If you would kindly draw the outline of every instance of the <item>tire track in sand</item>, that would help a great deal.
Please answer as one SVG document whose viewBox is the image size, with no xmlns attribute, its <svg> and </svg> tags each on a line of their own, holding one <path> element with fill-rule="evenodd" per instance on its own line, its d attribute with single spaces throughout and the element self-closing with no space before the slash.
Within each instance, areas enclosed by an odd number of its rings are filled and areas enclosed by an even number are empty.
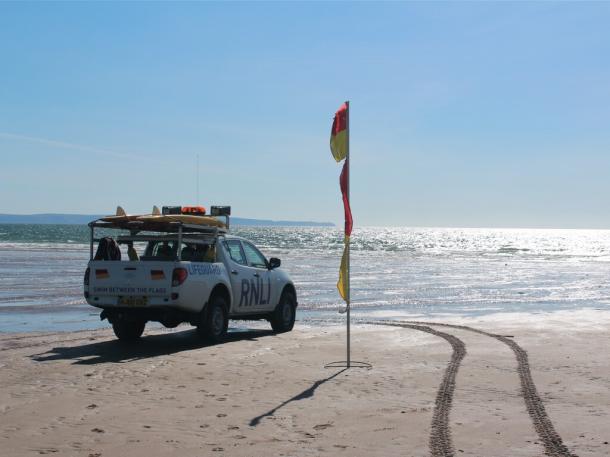
<svg viewBox="0 0 610 457">
<path fill-rule="evenodd" d="M 524 399 L 529 416 L 538 435 L 543 444 L 545 451 L 545 455 L 553 457 L 577 457 L 577 455 L 571 452 L 564 444 L 560 436 L 555 429 L 553 424 L 546 411 L 542 400 L 539 395 L 531 374 L 527 352 L 522 348 L 513 340 L 505 336 L 487 332 L 467 326 L 450 324 L 420 321 L 397 321 L 417 326 L 422 325 L 426 326 L 431 325 L 464 330 L 487 336 L 495 339 L 505 344 L 512 350 L 516 357 L 518 364 L 517 372 L 519 376 L 521 387 L 521 394 Z M 384 325 L 397 325 L 394 323 L 385 321 Z"/>
<path fill-rule="evenodd" d="M 426 325 L 417 325 L 409 323 L 391 323 L 367 322 L 377 325 L 389 325 L 412 329 L 428 333 L 445 339 L 452 347 L 453 351 L 437 393 L 431 426 L 431 430 L 429 442 L 430 452 L 433 457 L 451 457 L 455 455 L 455 451 L 453 446 L 449 421 L 449 415 L 452 405 L 455 388 L 455 382 L 458 370 L 462 360 L 466 354 L 466 348 L 464 342 L 455 336 L 447 333 L 436 330 Z"/>
</svg>

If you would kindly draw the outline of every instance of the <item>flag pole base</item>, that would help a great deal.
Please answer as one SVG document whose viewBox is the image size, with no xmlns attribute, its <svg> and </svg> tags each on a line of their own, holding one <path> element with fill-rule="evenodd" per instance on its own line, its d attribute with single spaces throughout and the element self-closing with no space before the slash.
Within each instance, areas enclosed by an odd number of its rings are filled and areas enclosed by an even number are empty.
<svg viewBox="0 0 610 457">
<path fill-rule="evenodd" d="M 331 362 L 325 365 L 324 364 L 324 368 L 364 368 L 368 370 L 372 369 L 372 365 L 366 362 L 356 361 L 349 361 L 349 365 L 347 361 L 334 361 L 336 362 Z"/>
</svg>

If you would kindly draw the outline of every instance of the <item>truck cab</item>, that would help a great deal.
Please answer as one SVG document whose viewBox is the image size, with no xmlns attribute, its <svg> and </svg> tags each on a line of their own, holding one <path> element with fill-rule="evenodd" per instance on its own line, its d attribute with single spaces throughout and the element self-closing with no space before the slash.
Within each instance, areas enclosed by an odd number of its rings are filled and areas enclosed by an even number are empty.
<svg viewBox="0 0 610 457">
<path fill-rule="evenodd" d="M 147 322 L 156 321 L 171 329 L 184 322 L 196 326 L 199 334 L 209 341 L 218 342 L 225 338 L 229 319 L 266 319 L 275 332 L 292 331 L 297 304 L 296 289 L 288 274 L 280 268 L 281 262 L 278 258 L 267 259 L 251 241 L 228 234 L 229 214 L 222 214 L 227 220 L 223 225 L 210 223 L 210 215 L 199 219 L 191 214 L 186 217 L 170 215 L 111 216 L 90 222 L 90 258 L 84 278 L 84 295 L 87 302 L 101 310 L 100 318 L 109 320 L 117 337 L 124 341 L 135 341 L 142 335 Z M 95 235 L 101 229 L 105 231 L 103 238 Z M 127 250 L 127 257 L 121 252 Z"/>
</svg>

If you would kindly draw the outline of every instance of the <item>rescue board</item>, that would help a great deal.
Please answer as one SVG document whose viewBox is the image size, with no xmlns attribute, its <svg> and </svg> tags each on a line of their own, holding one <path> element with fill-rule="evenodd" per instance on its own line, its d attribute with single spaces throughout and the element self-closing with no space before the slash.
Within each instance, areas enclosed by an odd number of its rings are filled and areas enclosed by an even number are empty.
<svg viewBox="0 0 610 457">
<path fill-rule="evenodd" d="M 226 224 L 211 216 L 202 216 L 183 214 L 173 214 L 171 215 L 147 215 L 137 216 L 134 220 L 145 222 L 156 223 L 181 222 L 185 224 L 202 225 L 222 228 L 226 228 Z"/>
</svg>

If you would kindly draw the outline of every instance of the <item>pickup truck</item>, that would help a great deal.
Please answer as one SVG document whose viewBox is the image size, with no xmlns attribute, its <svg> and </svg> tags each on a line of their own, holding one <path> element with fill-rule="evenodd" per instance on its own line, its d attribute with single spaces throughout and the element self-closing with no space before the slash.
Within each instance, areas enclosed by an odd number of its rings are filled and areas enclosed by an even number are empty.
<svg viewBox="0 0 610 457">
<path fill-rule="evenodd" d="M 230 235 L 220 227 L 173 221 L 169 216 L 141 220 L 131 217 L 108 222 L 102 219 L 91 222 L 90 260 L 84 276 L 84 297 L 89 304 L 102 310 L 100 317 L 109 321 L 117 338 L 123 341 L 135 341 L 142 335 L 147 322 L 156 321 L 171 329 L 184 322 L 196 326 L 198 333 L 210 342 L 221 342 L 226 335 L 229 319 L 266 319 L 275 332 L 287 332 L 293 329 L 297 304 L 296 289 L 288 274 L 280 268 L 280 259 L 274 258 L 267 259 L 254 244 L 245 239 Z M 118 237 L 95 238 L 95 228 L 120 229 Z M 109 244 L 114 245 L 114 257 L 100 251 Z M 128 260 L 121 259 L 120 249 L 120 245 L 127 246 Z M 100 242 L 97 253 L 93 254 L 95 242 Z M 141 253 L 136 252 L 135 246 L 140 247 Z"/>
</svg>

